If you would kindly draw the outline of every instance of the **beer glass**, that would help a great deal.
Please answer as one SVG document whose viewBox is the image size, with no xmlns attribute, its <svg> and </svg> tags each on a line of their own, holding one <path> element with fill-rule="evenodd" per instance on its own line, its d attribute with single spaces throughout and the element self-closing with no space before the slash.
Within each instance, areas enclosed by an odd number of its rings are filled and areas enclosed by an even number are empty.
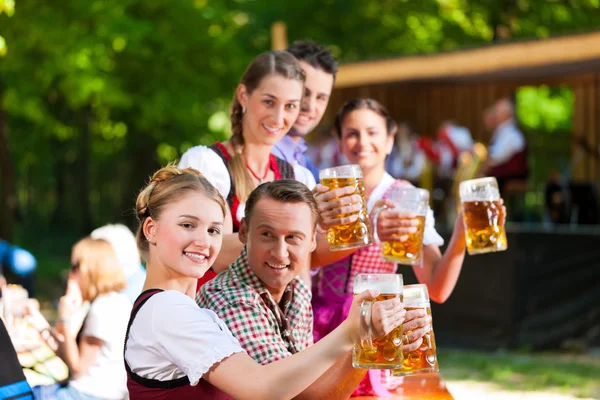
<svg viewBox="0 0 600 400">
<path fill-rule="evenodd" d="M 461 182 L 459 188 L 463 212 L 463 219 L 466 232 L 466 238 L 468 254 L 472 255 L 477 254 L 499 251 L 503 251 L 507 249 L 507 239 L 504 225 L 506 216 L 500 201 L 500 195 L 496 179 L 492 177 L 485 177 Z"/>
<path fill-rule="evenodd" d="M 400 325 L 383 337 L 373 337 L 371 322 L 371 310 L 374 302 L 387 300 L 398 296 L 402 301 L 403 285 L 402 274 L 357 274 L 354 283 L 354 295 L 358 294 L 368 289 L 377 290 L 380 294 L 376 299 L 364 302 L 361 306 L 361 343 L 354 345 L 352 363 L 355 368 L 372 369 L 396 369 L 401 367 L 403 362 L 402 343 L 402 335 L 403 327 Z"/>
<path fill-rule="evenodd" d="M 404 355 L 402 368 L 393 370 L 392 373 L 395 376 L 405 376 L 420 373 L 435 372 L 439 372 L 433 328 L 424 335 L 422 345 L 417 349 Z M 405 285 L 403 291 L 405 310 L 408 312 L 412 310 L 424 310 L 431 317 L 431 312 L 430 301 L 426 285 L 422 284 L 416 284 L 414 285 Z"/>
<path fill-rule="evenodd" d="M 319 174 L 320 183 L 332 190 L 342 187 L 349 186 L 354 187 L 355 193 L 360 195 L 361 199 L 362 207 L 357 220 L 351 223 L 332 227 L 328 230 L 327 239 L 331 250 L 339 250 L 365 246 L 371 244 L 370 225 L 364 196 L 365 192 L 362 171 L 359 165 L 345 165 L 321 170 Z M 351 214 L 338 215 L 341 218 L 350 216 Z"/>
<path fill-rule="evenodd" d="M 382 257 L 387 260 L 396 263 L 409 265 L 420 264 L 422 256 L 424 230 L 429 201 L 429 191 L 422 189 L 409 186 L 405 187 L 392 187 L 389 198 L 395 205 L 394 210 L 410 212 L 416 214 L 416 219 L 418 220 L 417 231 L 411 235 L 410 233 L 404 242 L 399 240 L 389 241 L 382 242 Z M 380 243 L 377 233 L 377 221 L 380 213 L 385 207 L 378 209 L 374 215 L 374 235 L 376 243 Z"/>
</svg>

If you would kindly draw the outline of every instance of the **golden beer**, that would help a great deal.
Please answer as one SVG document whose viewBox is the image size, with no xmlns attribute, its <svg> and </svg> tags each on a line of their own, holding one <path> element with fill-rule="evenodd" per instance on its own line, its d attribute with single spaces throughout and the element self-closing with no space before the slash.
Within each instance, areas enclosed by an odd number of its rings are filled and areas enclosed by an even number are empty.
<svg viewBox="0 0 600 400">
<path fill-rule="evenodd" d="M 507 250 L 507 242 L 506 233 L 504 228 L 506 216 L 500 199 L 500 195 L 496 179 L 492 177 L 488 177 L 461 182 L 459 187 L 462 206 L 468 254 L 472 255 L 477 254 Z"/>
<path fill-rule="evenodd" d="M 371 316 L 371 307 L 374 302 L 389 300 L 398 297 L 402 300 L 402 276 L 398 274 L 358 274 L 355 280 L 354 291 L 355 295 L 367 289 L 372 289 L 381 292 L 375 300 L 362 303 L 361 311 L 361 343 L 354 346 L 352 363 L 355 368 L 380 369 L 392 369 L 400 367 L 403 361 L 402 342 L 403 327 L 400 325 L 383 337 L 372 337 Z"/>
<path fill-rule="evenodd" d="M 415 218 L 419 221 L 416 232 L 408 235 L 408 238 L 404 241 L 387 241 L 383 243 L 382 250 L 382 256 L 387 260 L 395 263 L 404 264 L 417 264 L 421 261 L 423 245 L 423 238 L 425 223 L 425 215 L 419 216 Z"/>
<path fill-rule="evenodd" d="M 401 376 L 412 375 L 417 373 L 438 372 L 439 368 L 437 359 L 436 348 L 434 333 L 433 328 L 424 335 L 422 344 L 418 349 L 404 354 L 402 368 L 397 369 L 392 372 L 394 376 Z M 426 285 L 419 284 L 415 285 L 407 285 L 404 289 L 405 296 L 404 301 L 406 306 L 405 309 L 407 313 L 414 310 L 425 310 L 426 314 L 431 316 L 431 309 Z M 407 335 L 412 331 L 408 331 L 404 333 Z"/>
<path fill-rule="evenodd" d="M 320 183 L 332 190 L 346 186 L 350 186 L 355 189 L 354 193 L 359 194 L 361 198 L 362 208 L 358 215 L 358 219 L 354 222 L 347 224 L 332 227 L 328 230 L 327 237 L 331 250 L 338 250 L 364 246 L 371 244 L 370 224 L 366 207 L 364 183 L 359 165 L 347 165 L 345 166 L 330 168 L 320 171 Z M 351 216 L 353 214 L 344 214 L 337 216 L 340 218 Z"/>
<path fill-rule="evenodd" d="M 392 186 L 388 200 L 394 203 L 393 210 L 408 212 L 415 215 L 418 222 L 416 233 L 405 235 L 393 235 L 396 236 L 408 236 L 404 241 L 386 241 L 381 243 L 382 251 L 382 257 L 391 262 L 410 265 L 420 264 L 422 255 L 423 245 L 423 240 L 426 216 L 429 208 L 429 191 L 408 185 L 406 186 Z M 382 207 L 375 211 L 374 220 L 374 235 L 376 243 L 380 243 L 376 228 L 380 212 L 388 207 Z"/>
<path fill-rule="evenodd" d="M 472 255 L 475 254 L 507 250 L 507 240 L 504 225 L 505 219 L 504 210 L 499 200 L 495 201 L 471 201 L 463 202 L 463 208 L 464 222 L 466 229 L 466 237 L 468 253 Z"/>
</svg>

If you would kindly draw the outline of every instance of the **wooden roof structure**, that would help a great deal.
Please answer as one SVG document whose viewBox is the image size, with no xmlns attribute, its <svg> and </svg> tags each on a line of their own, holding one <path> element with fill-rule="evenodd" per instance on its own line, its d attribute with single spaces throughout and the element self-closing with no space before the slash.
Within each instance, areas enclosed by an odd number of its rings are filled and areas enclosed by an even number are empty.
<svg viewBox="0 0 600 400">
<path fill-rule="evenodd" d="M 552 86 L 568 85 L 575 93 L 572 140 L 573 179 L 579 181 L 593 181 L 600 185 L 600 31 L 548 39 L 498 44 L 486 47 L 436 54 L 404 57 L 342 64 L 338 73 L 335 86 L 323 124 L 330 127 L 334 116 L 343 103 L 357 97 L 372 97 L 384 104 L 395 119 L 413 122 L 421 134 L 433 134 L 442 121 L 451 119 L 469 128 L 475 140 L 487 143 L 491 134 L 485 131 L 482 120 L 483 111 L 501 97 L 513 97 L 518 87 L 543 85 Z"/>
</svg>

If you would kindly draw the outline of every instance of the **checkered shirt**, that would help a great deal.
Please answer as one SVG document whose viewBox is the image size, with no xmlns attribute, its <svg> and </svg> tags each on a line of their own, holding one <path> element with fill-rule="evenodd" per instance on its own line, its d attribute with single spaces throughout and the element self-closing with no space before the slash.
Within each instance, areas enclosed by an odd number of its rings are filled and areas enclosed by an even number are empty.
<svg viewBox="0 0 600 400">
<path fill-rule="evenodd" d="M 200 307 L 211 309 L 222 319 L 250 356 L 259 363 L 265 365 L 284 358 L 292 354 L 283 338 L 275 313 L 263 301 L 270 301 L 274 307 L 279 307 L 262 282 L 253 272 L 250 268 L 245 247 L 238 258 L 226 271 L 220 273 L 217 277 L 203 285 L 197 296 L 196 301 Z M 305 349 L 313 343 L 313 315 L 311 303 L 311 293 L 307 286 L 297 277 L 287 286 L 294 291 L 290 305 L 284 308 L 291 328 L 295 346 L 298 351 Z"/>
</svg>

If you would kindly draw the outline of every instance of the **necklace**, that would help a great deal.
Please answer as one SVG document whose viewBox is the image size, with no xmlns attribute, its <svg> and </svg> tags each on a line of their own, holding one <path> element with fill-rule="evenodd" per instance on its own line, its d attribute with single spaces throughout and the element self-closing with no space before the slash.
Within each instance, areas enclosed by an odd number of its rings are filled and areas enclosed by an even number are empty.
<svg viewBox="0 0 600 400">
<path fill-rule="evenodd" d="M 264 174 L 262 178 L 259 177 L 250 167 L 247 162 L 247 161 L 244 160 L 245 164 L 246 167 L 251 174 L 255 179 L 259 181 L 259 184 L 262 184 L 265 180 L 268 174 L 270 168 L 270 162 L 267 166 Z"/>
</svg>

